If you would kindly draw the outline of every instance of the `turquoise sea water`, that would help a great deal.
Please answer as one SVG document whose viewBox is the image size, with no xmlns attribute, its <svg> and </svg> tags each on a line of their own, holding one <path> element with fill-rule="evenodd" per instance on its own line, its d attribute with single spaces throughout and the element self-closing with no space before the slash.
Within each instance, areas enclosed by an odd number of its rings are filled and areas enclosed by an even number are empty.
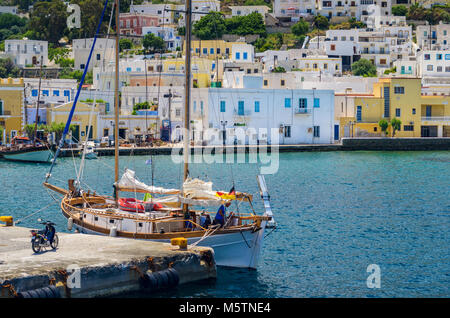
<svg viewBox="0 0 450 318">
<path fill-rule="evenodd" d="M 218 268 L 218 279 L 178 287 L 176 290 L 157 294 L 156 297 L 450 297 L 450 152 L 306 152 L 280 154 L 279 172 L 266 177 L 278 228 L 266 237 L 258 270 Z M 48 165 L 16 163 L 0 161 L 0 215 L 12 215 L 17 220 L 51 203 L 53 199 L 41 184 L 48 169 Z M 262 211 L 256 179 L 258 164 L 191 164 L 191 175 L 211 180 L 220 189 L 229 190 L 234 182 L 236 189 L 253 193 L 257 210 Z M 114 175 L 113 156 L 87 161 L 84 182 L 99 192 L 111 195 Z M 182 167 L 171 162 L 170 156 L 154 156 L 153 160 L 154 168 L 153 184 L 168 187 L 180 187 Z M 59 160 L 50 180 L 57 185 L 66 186 L 66 179 L 75 177 L 74 166 L 79 167 L 79 159 L 64 158 Z M 135 170 L 140 179 L 148 184 L 152 183 L 151 166 L 144 163 L 150 156 L 121 157 L 121 169 L 127 167 Z M 36 218 L 52 219 L 57 225 L 57 231 L 66 231 L 66 221 L 55 203 L 41 213 L 23 221 L 22 226 L 37 227 Z M 376 263 L 381 269 L 381 289 L 367 288 L 367 266 Z"/>
</svg>

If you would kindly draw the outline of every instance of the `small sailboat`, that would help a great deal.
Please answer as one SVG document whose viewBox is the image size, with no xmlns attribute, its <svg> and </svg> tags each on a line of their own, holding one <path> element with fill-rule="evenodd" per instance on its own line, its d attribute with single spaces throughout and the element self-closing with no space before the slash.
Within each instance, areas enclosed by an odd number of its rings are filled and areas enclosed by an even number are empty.
<svg viewBox="0 0 450 318">
<path fill-rule="evenodd" d="M 189 137 L 190 125 L 189 114 L 191 82 L 191 58 L 190 54 L 192 9 L 190 0 L 186 0 L 186 54 L 184 127 L 186 134 L 183 139 L 184 172 L 181 190 L 148 185 L 138 180 L 134 171 L 126 169 L 119 180 L 119 144 L 118 140 L 119 104 L 119 42 L 119 1 L 115 0 L 116 25 L 115 88 L 115 179 L 113 196 L 103 195 L 82 189 L 80 180 L 81 168 L 77 178 L 68 180 L 68 190 L 47 182 L 51 177 L 52 165 L 44 183 L 44 186 L 63 195 L 60 206 L 63 214 L 68 220 L 68 224 L 82 233 L 105 235 L 162 242 L 168 242 L 172 239 L 181 237 L 186 238 L 190 246 L 198 245 L 212 247 L 217 265 L 237 267 L 256 268 L 263 243 L 266 225 L 272 218 L 271 204 L 265 204 L 265 211 L 258 215 L 253 208 L 253 196 L 249 193 L 237 191 L 233 187 L 231 191 L 213 190 L 213 183 L 189 177 L 188 165 L 190 152 Z M 218 207 L 229 206 L 231 202 L 248 203 L 250 213 L 234 212 L 222 217 L 222 222 L 208 222 L 213 219 Z M 63 135 L 63 140 L 68 131 L 79 94 L 78 91 Z M 268 194 L 263 175 L 257 177 L 262 196 Z M 96 41 L 95 37 L 81 82 L 81 88 Z M 146 194 L 147 199 L 138 200 L 137 195 Z M 121 197 L 125 193 L 133 193 L 133 197 Z M 56 153 L 56 157 L 62 145 L 62 141 Z M 99 25 L 100 27 L 107 1 Z"/>
</svg>

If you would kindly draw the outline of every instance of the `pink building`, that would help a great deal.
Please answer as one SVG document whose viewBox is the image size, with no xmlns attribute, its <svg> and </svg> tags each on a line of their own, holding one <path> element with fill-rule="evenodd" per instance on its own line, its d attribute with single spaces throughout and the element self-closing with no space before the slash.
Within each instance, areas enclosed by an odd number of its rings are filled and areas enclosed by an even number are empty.
<svg viewBox="0 0 450 318">
<path fill-rule="evenodd" d="M 121 13 L 119 17 L 120 23 L 120 33 L 127 35 L 142 35 L 142 27 L 153 26 L 159 26 L 158 17 L 153 15 L 140 13 Z"/>
</svg>

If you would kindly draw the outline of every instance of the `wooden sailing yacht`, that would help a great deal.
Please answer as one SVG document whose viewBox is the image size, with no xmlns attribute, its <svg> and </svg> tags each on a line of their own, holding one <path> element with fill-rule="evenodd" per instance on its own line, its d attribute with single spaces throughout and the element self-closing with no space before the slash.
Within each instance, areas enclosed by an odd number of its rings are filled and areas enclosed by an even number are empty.
<svg viewBox="0 0 450 318">
<path fill-rule="evenodd" d="M 182 237 L 187 239 L 189 245 L 209 246 L 213 248 L 217 265 L 252 268 L 256 268 L 264 237 L 264 233 L 267 223 L 272 217 L 268 193 L 263 176 L 257 177 L 266 212 L 258 216 L 253 209 L 251 194 L 235 191 L 213 191 L 211 182 L 188 178 L 189 140 L 189 110 L 191 83 L 190 61 L 191 23 L 191 0 L 186 0 L 186 46 L 185 105 L 184 118 L 185 132 L 183 149 L 184 163 L 184 181 L 181 189 L 166 189 L 161 187 L 151 186 L 137 180 L 134 171 L 126 170 L 119 180 L 119 154 L 118 129 L 119 125 L 115 124 L 115 192 L 113 197 L 85 191 L 81 188 L 79 180 L 69 180 L 68 190 L 50 184 L 47 180 L 51 177 L 52 165 L 44 183 L 46 187 L 64 195 L 60 204 L 63 215 L 68 219 L 69 228 L 73 227 L 82 233 L 108 235 L 120 237 L 168 242 L 172 239 Z M 232 201 L 245 202 L 250 205 L 252 212 L 247 215 L 241 214 L 228 216 L 223 225 L 206 225 L 205 221 L 211 213 L 214 218 L 215 211 L 207 213 L 197 207 L 217 207 Z M 115 0 L 116 25 L 115 90 L 115 121 L 119 123 L 119 44 L 119 1 Z M 146 193 L 153 195 L 150 201 L 143 202 L 119 197 L 125 192 Z M 66 125 L 67 131 L 70 124 L 71 114 Z M 77 93 L 72 111 L 74 110 L 78 95 Z M 95 44 L 94 40 L 91 53 Z"/>
</svg>

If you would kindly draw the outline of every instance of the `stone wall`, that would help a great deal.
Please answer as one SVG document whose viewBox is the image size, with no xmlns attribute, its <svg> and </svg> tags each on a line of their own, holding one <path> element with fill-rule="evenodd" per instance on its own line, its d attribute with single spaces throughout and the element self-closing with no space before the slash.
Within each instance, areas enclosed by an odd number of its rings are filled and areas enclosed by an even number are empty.
<svg viewBox="0 0 450 318">
<path fill-rule="evenodd" d="M 450 150 L 450 138 L 381 138 L 342 138 L 342 145 L 341 150 L 371 150 L 392 151 L 396 151 L 400 150 L 404 151 L 439 150 Z"/>
</svg>

